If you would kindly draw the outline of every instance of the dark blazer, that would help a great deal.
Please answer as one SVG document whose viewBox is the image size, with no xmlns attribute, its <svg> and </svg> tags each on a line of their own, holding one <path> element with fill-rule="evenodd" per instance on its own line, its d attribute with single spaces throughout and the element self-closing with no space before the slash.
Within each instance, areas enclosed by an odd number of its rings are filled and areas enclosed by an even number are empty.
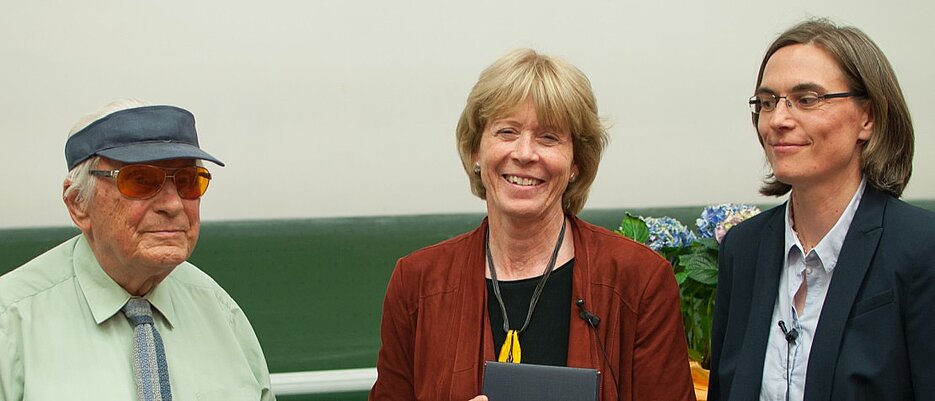
<svg viewBox="0 0 935 401">
<path fill-rule="evenodd" d="M 806 401 L 831 400 L 935 400 L 935 229 L 935 213 L 909 205 L 868 185 L 846 236 L 819 319 L 808 365 L 804 397 Z M 709 400 L 757 400 L 760 392 L 769 330 L 779 329 L 772 319 L 784 257 L 784 204 L 765 212 L 733 228 L 721 244 L 718 290 L 712 334 L 712 357 Z"/>
</svg>

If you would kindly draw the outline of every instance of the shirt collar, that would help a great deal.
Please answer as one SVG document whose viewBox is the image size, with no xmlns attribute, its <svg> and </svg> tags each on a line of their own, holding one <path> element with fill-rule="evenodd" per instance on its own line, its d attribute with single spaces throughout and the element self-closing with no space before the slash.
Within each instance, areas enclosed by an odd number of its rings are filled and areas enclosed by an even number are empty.
<svg viewBox="0 0 935 401">
<path fill-rule="evenodd" d="M 96 323 L 100 324 L 118 313 L 131 297 L 129 293 L 113 280 L 101 267 L 93 253 L 84 235 L 80 235 L 75 247 L 73 259 L 75 273 L 79 288 L 87 302 Z M 174 327 L 172 323 L 175 311 L 170 295 L 171 289 L 171 274 L 144 297 L 166 320 L 170 327 Z"/>
<path fill-rule="evenodd" d="M 848 205 L 833 227 L 819 242 L 810 253 L 815 253 L 826 272 L 831 273 L 836 265 L 842 246 L 850 225 L 855 215 L 866 186 L 866 179 L 863 178 Z M 785 233 L 786 265 L 788 265 L 788 259 L 793 247 L 797 247 L 802 253 L 802 247 L 792 226 L 792 218 L 791 201 L 787 201 L 785 212 Z"/>
<path fill-rule="evenodd" d="M 148 299 L 154 308 L 160 312 L 165 318 L 170 328 L 174 326 L 173 322 L 176 315 L 172 296 L 171 295 L 175 282 L 171 272 L 164 280 L 147 294 L 144 298 Z M 183 266 L 178 266 L 173 271 L 173 272 Z"/>
</svg>

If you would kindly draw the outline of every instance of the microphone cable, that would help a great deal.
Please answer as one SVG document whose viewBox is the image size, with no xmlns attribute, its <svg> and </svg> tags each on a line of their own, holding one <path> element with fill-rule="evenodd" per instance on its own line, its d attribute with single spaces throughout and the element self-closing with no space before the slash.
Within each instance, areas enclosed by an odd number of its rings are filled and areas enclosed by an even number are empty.
<svg viewBox="0 0 935 401">
<path fill-rule="evenodd" d="M 596 315 L 590 312 L 584 308 L 585 301 L 581 298 L 576 299 L 576 306 L 580 309 L 579 316 L 593 331 L 595 340 L 601 353 L 602 359 L 604 363 L 610 371 L 615 390 L 619 399 L 619 385 L 616 374 L 604 348 L 597 328 L 600 322 L 600 318 Z"/>
</svg>

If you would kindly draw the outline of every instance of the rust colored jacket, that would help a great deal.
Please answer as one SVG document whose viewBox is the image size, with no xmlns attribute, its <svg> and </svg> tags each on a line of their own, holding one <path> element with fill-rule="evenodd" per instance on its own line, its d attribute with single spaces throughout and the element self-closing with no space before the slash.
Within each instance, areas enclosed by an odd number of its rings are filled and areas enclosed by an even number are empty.
<svg viewBox="0 0 935 401">
<path fill-rule="evenodd" d="M 571 223 L 575 247 L 572 302 L 567 365 L 571 367 L 595 368 L 602 372 L 601 400 L 669 401 L 694 400 L 677 286 L 669 264 L 650 248 L 573 217 Z M 382 345 L 377 362 L 378 378 L 370 394 L 370 400 L 423 400 L 466 401 L 481 393 L 484 360 L 497 360 L 487 313 L 484 240 L 487 224 L 486 219 L 477 229 L 403 257 L 397 263 L 386 293 L 381 331 Z M 601 319 L 596 332 L 578 315 L 579 309 L 573 304 L 579 298 L 585 300 L 585 307 Z M 601 341 L 617 376 L 619 395 L 596 342 Z"/>
</svg>

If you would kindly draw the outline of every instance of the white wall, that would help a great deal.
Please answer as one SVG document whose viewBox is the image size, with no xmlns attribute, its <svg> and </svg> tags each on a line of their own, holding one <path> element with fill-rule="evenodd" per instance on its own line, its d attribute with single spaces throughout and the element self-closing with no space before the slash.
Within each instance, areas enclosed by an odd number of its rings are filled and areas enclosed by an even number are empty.
<svg viewBox="0 0 935 401">
<path fill-rule="evenodd" d="M 483 211 L 483 203 L 471 195 L 454 147 L 454 127 L 469 90 L 482 69 L 513 47 L 529 47 L 568 59 L 589 75 L 612 136 L 587 208 L 695 205 L 726 202 L 776 202 L 756 195 L 764 164 L 746 106 L 763 50 L 778 33 L 807 16 L 826 16 L 862 28 L 884 49 L 897 72 L 915 120 L 917 138 L 914 174 L 905 198 L 935 198 L 935 121 L 934 26 L 935 3 L 924 1 L 658 1 L 374 1 L 356 0 L 256 1 L 182 0 L 22 1 L 4 0 L 0 12 L 0 163 L 3 187 L 0 227 L 70 225 L 61 200 L 61 182 L 66 172 L 63 149 L 68 130 L 81 116 L 114 99 L 129 96 L 182 106 L 195 113 L 203 147 L 229 164 L 226 168 L 212 168 L 215 178 L 203 202 L 202 217 L 207 220 L 434 213 Z"/>
</svg>

